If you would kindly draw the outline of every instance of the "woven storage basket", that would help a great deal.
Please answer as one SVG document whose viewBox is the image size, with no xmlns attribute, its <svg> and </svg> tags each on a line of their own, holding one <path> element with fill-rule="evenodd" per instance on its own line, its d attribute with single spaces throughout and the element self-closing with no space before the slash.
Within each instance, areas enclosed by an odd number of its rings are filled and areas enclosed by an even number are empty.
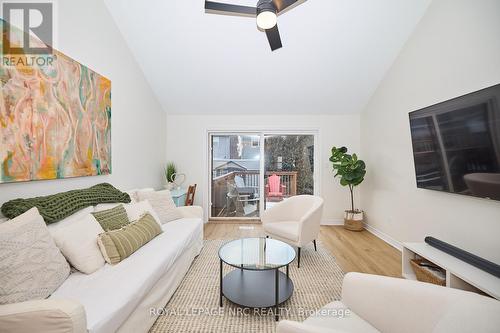
<svg viewBox="0 0 500 333">
<path fill-rule="evenodd" d="M 427 260 L 421 259 L 413 259 L 411 260 L 410 261 L 411 265 L 414 272 L 418 281 L 426 282 L 438 285 L 445 286 L 446 282 L 446 279 L 434 273 L 430 270 L 425 267 L 420 266 L 419 264 L 423 262 L 428 262 Z"/>
</svg>

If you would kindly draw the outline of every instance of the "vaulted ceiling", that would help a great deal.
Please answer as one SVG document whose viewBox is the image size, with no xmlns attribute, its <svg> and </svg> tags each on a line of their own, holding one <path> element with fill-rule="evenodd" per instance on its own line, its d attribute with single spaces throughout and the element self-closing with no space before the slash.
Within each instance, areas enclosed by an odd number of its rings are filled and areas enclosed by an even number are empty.
<svg viewBox="0 0 500 333">
<path fill-rule="evenodd" d="M 226 16 L 204 13 L 204 0 L 140 0 L 105 0 L 112 15 L 165 111 L 174 114 L 308 114 L 345 114 L 361 112 L 427 8 L 431 0 L 309 0 L 278 17 L 278 24 L 284 48 L 271 52 L 265 33 L 258 31 L 254 18 Z M 257 0 L 219 0 L 228 3 L 255 6 Z"/>
</svg>

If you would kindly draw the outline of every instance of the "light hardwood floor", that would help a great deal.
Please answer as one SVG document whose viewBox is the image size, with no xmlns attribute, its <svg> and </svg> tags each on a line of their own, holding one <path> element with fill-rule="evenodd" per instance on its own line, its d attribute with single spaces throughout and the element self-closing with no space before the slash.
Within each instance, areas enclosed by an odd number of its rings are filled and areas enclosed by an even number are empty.
<svg viewBox="0 0 500 333">
<path fill-rule="evenodd" d="M 329 249 L 344 272 L 349 272 L 354 271 L 388 276 L 401 277 L 401 253 L 372 234 L 367 231 L 357 232 L 353 232 L 346 230 L 340 226 L 321 226 L 319 239 L 323 245 Z M 248 224 L 232 221 L 228 223 L 212 222 L 205 224 L 204 233 L 205 239 L 235 239 L 245 237 L 252 237 L 265 236 L 261 225 L 256 223 Z M 311 250 L 313 249 L 312 243 L 310 244 Z"/>
</svg>

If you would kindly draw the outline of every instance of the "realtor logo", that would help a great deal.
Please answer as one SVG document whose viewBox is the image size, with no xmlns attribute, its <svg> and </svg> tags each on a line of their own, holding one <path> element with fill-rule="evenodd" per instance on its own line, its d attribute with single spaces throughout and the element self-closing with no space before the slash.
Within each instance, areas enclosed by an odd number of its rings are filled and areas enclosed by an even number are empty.
<svg viewBox="0 0 500 333">
<path fill-rule="evenodd" d="M 51 54 L 53 42 L 53 21 L 54 17 L 53 12 L 53 3 L 49 2 L 38 3 L 12 2 L 3 2 L 2 7 L 3 19 L 9 23 L 3 23 L 3 55 L 30 54 Z M 37 41 L 29 34 L 33 34 L 44 43 Z M 18 29 L 24 30 L 20 37 Z"/>
</svg>

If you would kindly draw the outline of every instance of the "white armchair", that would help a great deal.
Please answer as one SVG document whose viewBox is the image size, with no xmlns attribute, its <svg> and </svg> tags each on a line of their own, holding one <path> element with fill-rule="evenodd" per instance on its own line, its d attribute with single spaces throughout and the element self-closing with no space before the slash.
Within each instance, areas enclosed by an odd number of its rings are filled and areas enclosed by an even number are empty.
<svg viewBox="0 0 500 333">
<path fill-rule="evenodd" d="M 298 248 L 298 267 L 300 267 L 300 259 L 301 247 L 313 241 L 316 251 L 316 240 L 319 233 L 323 207 L 323 198 L 310 195 L 301 195 L 291 197 L 283 201 L 264 211 L 261 217 L 263 228 L 267 236 L 278 239 Z"/>
<path fill-rule="evenodd" d="M 500 302 L 494 299 L 471 292 L 415 281 L 360 273 L 347 273 L 344 279 L 342 290 L 342 301 L 332 302 L 301 323 L 284 320 L 278 324 L 277 333 L 307 333 L 311 332 L 326 333 L 342 332 L 427 333 L 439 333 L 452 332 L 457 333 L 498 332 L 500 325 Z"/>
</svg>

